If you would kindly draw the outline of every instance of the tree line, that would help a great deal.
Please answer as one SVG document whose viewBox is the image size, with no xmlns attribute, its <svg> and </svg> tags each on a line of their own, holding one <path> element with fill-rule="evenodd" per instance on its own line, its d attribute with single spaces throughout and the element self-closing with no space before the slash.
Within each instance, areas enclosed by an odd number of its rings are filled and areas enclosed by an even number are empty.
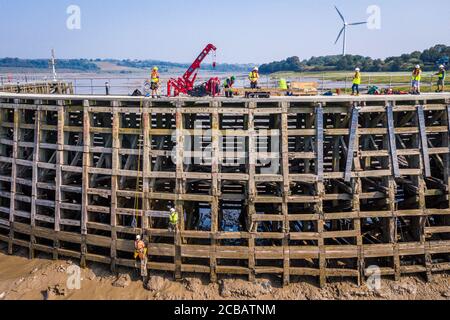
<svg viewBox="0 0 450 320">
<path fill-rule="evenodd" d="M 401 56 L 391 57 L 384 59 L 375 59 L 358 55 L 337 55 L 314 57 L 307 60 L 301 60 L 296 56 L 288 58 L 282 61 L 278 61 L 262 65 L 259 71 L 264 74 L 287 71 L 297 72 L 322 71 L 352 71 L 356 66 L 367 72 L 385 72 L 408 71 L 415 65 L 420 64 L 425 72 L 435 70 L 439 64 L 449 65 L 450 46 L 442 45 L 437 45 L 429 49 L 422 51 L 415 51 L 409 54 L 402 54 Z"/>
<path fill-rule="evenodd" d="M 49 68 L 49 59 L 30 59 L 8 58 L 2 58 L 0 61 L 0 67 L 9 68 L 26 68 L 41 69 L 45 69 Z M 90 60 L 86 59 L 58 59 L 56 63 L 59 69 L 66 69 L 84 71 L 97 71 L 101 69 L 95 63 Z"/>
<path fill-rule="evenodd" d="M 116 61 L 117 65 L 126 67 L 144 69 L 149 69 L 157 66 L 164 71 L 173 68 L 179 68 L 186 69 L 190 67 L 190 64 L 186 63 L 176 63 L 164 61 L 154 60 L 122 60 L 120 61 Z M 214 65 L 205 63 L 200 67 L 204 70 L 222 72 L 240 72 L 247 71 L 255 66 L 252 64 L 226 64 L 228 63 Z"/>
</svg>

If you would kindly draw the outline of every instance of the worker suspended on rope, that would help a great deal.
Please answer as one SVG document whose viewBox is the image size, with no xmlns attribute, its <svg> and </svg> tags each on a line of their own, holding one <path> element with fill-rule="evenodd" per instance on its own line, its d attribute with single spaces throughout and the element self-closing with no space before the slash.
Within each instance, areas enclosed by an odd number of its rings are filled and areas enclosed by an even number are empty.
<svg viewBox="0 0 450 320">
<path fill-rule="evenodd" d="M 257 89 L 258 85 L 259 77 L 260 79 L 259 72 L 259 68 L 257 67 L 255 67 L 249 75 L 249 78 L 252 90 L 253 89 Z"/>
<path fill-rule="evenodd" d="M 169 231 L 172 232 L 176 232 L 178 228 L 179 216 L 177 212 L 173 207 L 171 210 L 170 208 L 169 225 Z"/>
<path fill-rule="evenodd" d="M 436 92 L 443 92 L 444 90 L 446 74 L 445 66 L 444 65 L 440 65 L 438 73 L 434 74 L 437 76 L 438 76 L 437 88 Z"/>
<path fill-rule="evenodd" d="M 158 97 L 158 91 L 160 84 L 160 76 L 158 67 L 155 66 L 152 71 L 151 76 L 151 91 L 152 98 L 154 98 Z"/>
<path fill-rule="evenodd" d="M 233 97 L 233 87 L 235 83 L 236 78 L 237 77 L 233 76 L 232 77 L 225 79 L 224 83 L 223 83 L 225 94 L 226 97 L 231 98 Z"/>
<path fill-rule="evenodd" d="M 141 268 L 141 275 L 143 279 L 145 283 L 145 280 L 148 276 L 147 263 L 148 265 L 148 250 L 145 243 L 142 239 L 140 235 L 136 236 L 135 246 L 134 259 L 140 258 L 141 265 L 140 270 Z"/>
<path fill-rule="evenodd" d="M 355 70 L 355 74 L 353 78 L 352 92 L 352 96 L 354 95 L 358 95 L 360 94 L 359 87 L 361 84 L 361 77 L 360 68 L 356 68 Z"/>
<path fill-rule="evenodd" d="M 413 71 L 412 75 L 411 94 L 420 94 L 420 85 L 421 77 L 422 73 L 420 65 L 416 65 L 414 70 Z"/>
</svg>

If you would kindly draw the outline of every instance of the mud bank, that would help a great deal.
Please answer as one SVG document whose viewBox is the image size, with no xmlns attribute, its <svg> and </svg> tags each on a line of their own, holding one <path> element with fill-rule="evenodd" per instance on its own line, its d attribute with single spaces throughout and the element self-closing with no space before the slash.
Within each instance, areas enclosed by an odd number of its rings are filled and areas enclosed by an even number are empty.
<svg viewBox="0 0 450 320">
<path fill-rule="evenodd" d="M 282 288 L 280 284 L 280 279 L 272 278 L 260 279 L 254 284 L 238 279 L 221 279 L 218 284 L 208 284 L 208 279 L 194 276 L 186 278 L 179 282 L 173 282 L 171 275 L 162 273 L 152 274 L 148 283 L 144 284 L 134 269 L 122 269 L 117 275 L 109 272 L 108 268 L 102 265 L 92 264 L 87 268 L 81 270 L 81 289 L 69 290 L 67 281 L 69 276 L 68 272 L 71 266 L 76 266 L 78 262 L 67 260 L 52 261 L 41 255 L 34 260 L 30 260 L 25 257 L 24 252 L 16 252 L 14 256 L 9 256 L 5 254 L 4 248 L 0 248 L 0 300 L 125 300 L 224 300 L 228 299 L 261 300 L 265 299 L 272 300 L 382 300 L 398 299 L 403 300 L 450 300 L 450 278 L 448 274 L 436 275 L 432 283 L 426 283 L 421 277 L 409 277 L 397 282 L 387 279 L 382 280 L 381 290 L 372 293 L 366 286 L 359 287 L 354 283 L 348 282 L 331 283 L 321 290 L 313 280 L 306 279 L 302 282 Z"/>
</svg>

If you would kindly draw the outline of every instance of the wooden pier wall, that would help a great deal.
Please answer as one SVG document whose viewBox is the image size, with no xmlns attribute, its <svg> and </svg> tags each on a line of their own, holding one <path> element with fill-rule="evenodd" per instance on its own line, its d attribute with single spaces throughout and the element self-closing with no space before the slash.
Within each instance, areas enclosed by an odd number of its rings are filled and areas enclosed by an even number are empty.
<svg viewBox="0 0 450 320">
<path fill-rule="evenodd" d="M 16 93 L 31 94 L 74 94 L 72 83 L 65 82 L 61 81 L 46 81 L 44 82 L 40 82 L 20 83 L 16 84 L 10 83 L 0 85 L 0 92 Z"/>
<path fill-rule="evenodd" d="M 262 99 L 152 99 L 131 97 L 28 95 L 0 93 L 0 241 L 7 243 L 10 255 L 16 247 L 28 247 L 30 259 L 38 252 L 48 253 L 55 259 L 61 256 L 80 259 L 83 266 L 88 260 L 108 264 L 114 270 L 119 266 L 134 267 L 133 247 L 136 234 L 143 234 L 149 248 L 149 269 L 171 271 L 177 280 L 187 273 L 207 273 L 213 282 L 224 275 L 246 276 L 251 281 L 262 274 L 276 274 L 285 285 L 301 276 L 316 277 L 322 286 L 333 277 L 351 277 L 360 283 L 367 275 L 367 267 L 377 265 L 383 275 L 399 278 L 403 275 L 419 273 L 431 279 L 433 273 L 450 270 L 450 158 L 449 129 L 450 95 L 347 97 L 317 97 Z M 200 129 L 209 130 L 209 138 L 203 141 L 204 163 L 187 164 L 194 154 L 186 147 Z M 168 231 L 168 220 L 164 213 L 171 206 L 184 213 L 177 235 Z M 269 130 L 282 141 L 274 151 L 264 135 Z M 221 161 L 229 153 L 237 153 L 243 162 L 235 164 Z M 232 213 L 240 215 L 234 227 L 226 226 Z M 280 163 L 271 174 L 264 171 L 274 163 Z M 220 135 L 225 135 L 236 143 L 224 142 Z M 269 164 L 260 157 L 273 159 Z"/>
</svg>

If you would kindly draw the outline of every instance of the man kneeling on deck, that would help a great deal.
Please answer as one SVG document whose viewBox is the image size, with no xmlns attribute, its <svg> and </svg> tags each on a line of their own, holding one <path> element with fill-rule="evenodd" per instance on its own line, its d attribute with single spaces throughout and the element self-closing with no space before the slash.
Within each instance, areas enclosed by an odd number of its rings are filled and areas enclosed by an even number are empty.
<svg viewBox="0 0 450 320">
<path fill-rule="evenodd" d="M 223 84 L 226 98 L 232 98 L 233 96 L 233 87 L 235 83 L 236 78 L 237 77 L 233 76 L 230 78 L 225 79 L 224 83 Z"/>
<path fill-rule="evenodd" d="M 169 225 L 169 232 L 176 232 L 177 230 L 179 217 L 178 214 L 174 208 L 172 208 L 171 210 L 170 208 Z"/>
<path fill-rule="evenodd" d="M 139 258 L 141 262 L 141 276 L 143 277 L 143 281 L 145 282 L 148 275 L 147 265 L 148 263 L 148 250 L 146 246 L 144 241 L 142 240 L 140 235 L 136 235 L 134 259 L 135 258 L 136 260 L 139 256 Z"/>
</svg>

